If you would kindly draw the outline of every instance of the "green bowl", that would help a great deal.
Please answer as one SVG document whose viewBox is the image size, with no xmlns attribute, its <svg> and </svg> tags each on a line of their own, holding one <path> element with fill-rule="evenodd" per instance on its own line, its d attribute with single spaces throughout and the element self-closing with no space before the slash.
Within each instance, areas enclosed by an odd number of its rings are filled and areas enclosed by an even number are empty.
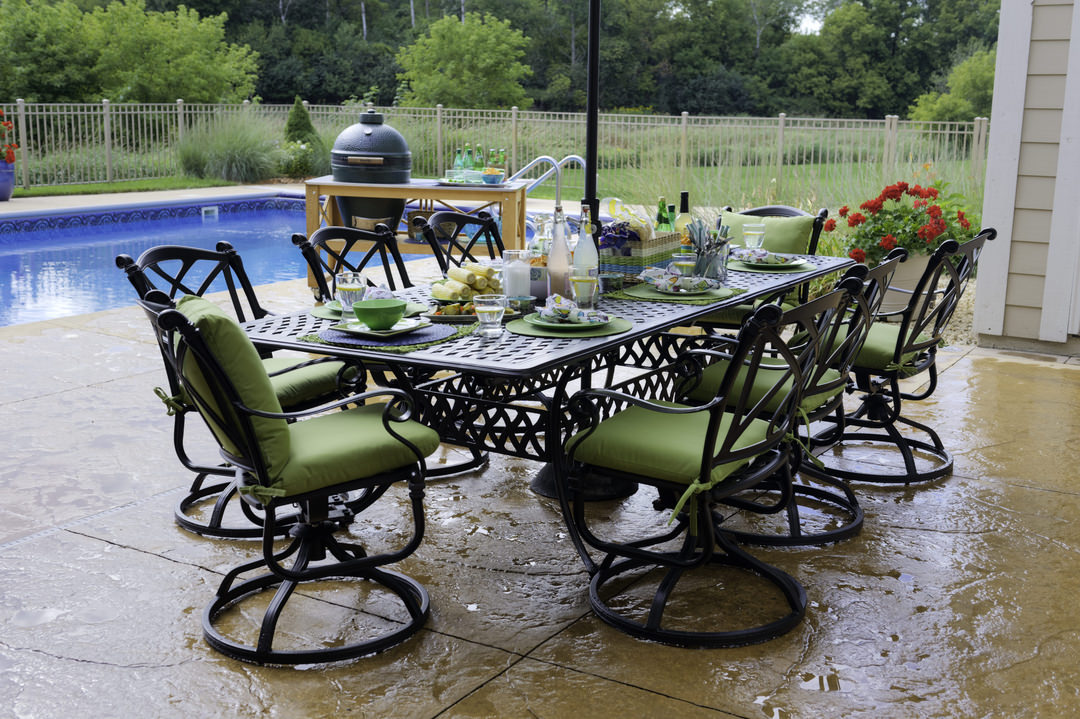
<svg viewBox="0 0 1080 719">
<path fill-rule="evenodd" d="M 363 323 L 373 330 L 388 330 L 402 319 L 407 305 L 406 301 L 398 299 L 371 299 L 359 301 L 353 304 L 353 310 L 358 321 Z"/>
</svg>

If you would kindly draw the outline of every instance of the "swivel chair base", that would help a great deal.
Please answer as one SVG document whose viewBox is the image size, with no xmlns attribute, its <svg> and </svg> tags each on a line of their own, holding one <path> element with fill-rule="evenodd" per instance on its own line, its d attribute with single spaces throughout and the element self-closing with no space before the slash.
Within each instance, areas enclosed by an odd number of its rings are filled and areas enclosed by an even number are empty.
<svg viewBox="0 0 1080 719">
<path fill-rule="evenodd" d="M 233 581 L 242 573 L 267 564 L 261 559 L 238 567 L 226 575 L 213 602 L 205 609 L 202 622 L 205 639 L 212 648 L 234 659 L 257 664 L 287 665 L 335 662 L 377 653 L 398 644 L 417 632 L 425 624 L 430 608 L 430 599 L 424 587 L 416 581 L 397 572 L 373 566 L 363 567 L 316 577 L 320 579 L 341 578 L 366 580 L 391 591 L 397 596 L 408 614 L 409 619 L 392 630 L 343 645 L 317 649 L 277 649 L 273 647 L 278 619 L 297 586 L 303 584 L 305 580 L 286 579 L 273 573 L 264 574 L 233 585 Z M 362 547 L 338 542 L 332 535 L 341 527 L 335 522 L 324 522 L 314 525 L 297 525 L 292 532 L 296 536 L 290 546 L 274 557 L 279 561 L 293 554 L 297 557 L 291 569 L 292 573 L 308 570 L 311 562 L 321 560 L 327 551 L 342 561 L 363 558 L 365 553 Z M 247 645 L 227 637 L 216 628 L 215 622 L 226 609 L 273 587 L 278 587 L 261 621 L 257 646 Z"/>
</svg>

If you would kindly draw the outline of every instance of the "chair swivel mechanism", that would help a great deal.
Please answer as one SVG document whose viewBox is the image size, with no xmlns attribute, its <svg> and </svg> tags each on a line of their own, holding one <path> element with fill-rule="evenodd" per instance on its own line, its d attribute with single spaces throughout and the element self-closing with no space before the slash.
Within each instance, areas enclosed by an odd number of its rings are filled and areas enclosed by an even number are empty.
<svg viewBox="0 0 1080 719">
<path fill-rule="evenodd" d="M 690 349 L 674 362 L 609 387 L 584 389 L 571 396 L 567 408 L 572 425 L 565 433 L 557 486 L 569 534 L 590 575 L 589 602 L 599 619 L 633 636 L 680 646 L 736 646 L 769 640 L 796 627 L 805 613 L 806 593 L 791 575 L 752 556 L 724 529 L 718 507 L 726 498 L 791 468 L 791 442 L 805 367 L 811 359 L 791 351 L 780 334 L 783 311 L 774 304 L 756 309 L 740 331 L 736 341 L 722 350 Z M 615 478 L 653 487 L 671 502 L 672 511 L 652 516 L 590 511 L 583 495 L 588 483 L 598 477 Z M 692 405 L 677 401 L 686 389 L 701 381 L 703 368 L 721 360 L 728 364 L 713 398 L 704 404 Z M 737 616 L 749 611 L 743 589 L 754 592 L 751 616 Z M 763 387 L 755 400 L 747 389 L 758 381 Z"/>
<path fill-rule="evenodd" d="M 816 476 L 884 484 L 905 484 L 934 480 L 951 474 L 954 459 L 934 429 L 903 415 L 903 402 L 926 400 L 935 392 L 937 381 L 937 350 L 942 341 L 942 335 L 961 298 L 986 242 L 996 237 L 996 230 L 988 227 L 963 245 L 952 239 L 943 241 L 931 256 L 905 307 L 897 312 L 879 313 L 852 367 L 852 390 L 861 393 L 858 407 L 850 412 L 829 417 L 832 427 L 815 437 L 815 441 L 834 443 L 832 449 L 820 455 L 825 467 L 806 467 L 806 471 Z M 859 445 L 868 445 L 874 452 L 868 462 L 850 463 L 858 458 L 845 454 Z M 906 392 L 900 383 L 925 373 L 925 383 L 914 392 Z"/>
<path fill-rule="evenodd" d="M 218 242 L 215 250 L 173 245 L 158 246 L 145 250 L 137 260 L 123 253 L 115 258 L 116 265 L 125 273 L 140 300 L 154 292 L 162 293 L 158 303 L 167 303 L 185 294 L 201 296 L 210 291 L 227 291 L 232 312 L 240 322 L 262 318 L 270 314 L 260 303 L 238 253 L 228 242 Z M 185 448 L 184 439 L 186 418 L 194 409 L 169 365 L 165 362 L 169 391 L 157 391 L 174 419 L 174 447 L 180 462 L 197 475 L 186 495 L 179 500 L 174 510 L 174 517 L 182 528 L 202 535 L 224 538 L 252 538 L 261 536 L 261 518 L 246 504 L 235 505 L 234 469 L 226 465 L 205 464 L 193 460 Z M 307 408 L 356 391 L 365 374 L 359 366 L 327 358 L 305 360 L 262 353 L 261 360 L 281 405 L 292 410 Z M 238 520 L 227 519 L 226 513 L 229 506 L 239 506 L 244 516 Z M 208 477 L 222 478 L 208 484 Z M 207 514 L 205 505 L 210 502 L 212 506 Z"/>
<path fill-rule="evenodd" d="M 439 446 L 438 434 L 411 419 L 412 407 L 408 393 L 395 389 L 381 389 L 342 398 L 330 403 L 296 412 L 283 411 L 255 348 L 237 323 L 205 298 L 185 295 L 174 306 L 156 303 L 153 297 L 139 302 L 151 319 L 169 365 L 216 440 L 226 464 L 234 469 L 242 500 L 263 513 L 262 556 L 228 571 L 202 617 L 204 636 L 211 647 L 233 658 L 259 664 L 309 664 L 344 660 L 378 652 L 403 641 L 424 626 L 429 610 L 429 596 L 421 584 L 387 567 L 413 553 L 423 539 L 425 459 Z M 367 527 L 364 541 L 380 550 L 339 538 L 360 514 L 397 485 L 407 487 L 409 526 L 402 539 L 380 538 Z M 330 636 L 311 636 L 310 611 L 329 608 L 336 612 L 353 597 L 361 598 L 353 609 L 365 619 L 330 632 Z M 279 547 L 277 518 L 282 510 L 296 513 L 286 546 Z M 361 580 L 346 594 L 334 592 L 331 603 L 319 602 L 319 594 L 352 580 Z M 363 499 L 345 506 L 334 499 L 343 494 L 362 495 Z M 363 612 L 371 601 L 378 601 L 378 617 Z M 268 605 L 256 597 L 274 590 Z M 252 622 L 247 615 L 261 612 L 261 618 Z"/>
</svg>

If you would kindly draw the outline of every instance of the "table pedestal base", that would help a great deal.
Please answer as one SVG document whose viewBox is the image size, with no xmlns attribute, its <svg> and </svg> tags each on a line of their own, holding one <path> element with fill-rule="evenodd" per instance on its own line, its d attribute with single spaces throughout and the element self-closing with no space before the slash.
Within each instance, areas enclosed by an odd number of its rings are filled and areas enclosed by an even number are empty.
<svg viewBox="0 0 1080 719">
<path fill-rule="evenodd" d="M 593 477 L 589 482 L 589 490 L 585 492 L 583 497 L 585 501 L 605 501 L 624 498 L 632 495 L 638 490 L 638 483 L 624 480 L 616 480 L 605 477 Z M 557 491 L 555 486 L 556 478 L 552 465 L 548 463 L 543 465 L 531 482 L 530 487 L 533 492 L 547 498 L 557 498 Z"/>
</svg>

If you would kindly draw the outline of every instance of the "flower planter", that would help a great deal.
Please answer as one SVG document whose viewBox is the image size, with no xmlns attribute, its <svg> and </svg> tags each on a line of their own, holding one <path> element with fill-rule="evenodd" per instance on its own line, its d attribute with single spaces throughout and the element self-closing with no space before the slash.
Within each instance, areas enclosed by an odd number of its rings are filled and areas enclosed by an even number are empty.
<svg viewBox="0 0 1080 719">
<path fill-rule="evenodd" d="M 14 172 L 14 164 L 0 161 L 0 201 L 6 201 L 10 199 L 13 193 L 15 181 Z"/>
</svg>

